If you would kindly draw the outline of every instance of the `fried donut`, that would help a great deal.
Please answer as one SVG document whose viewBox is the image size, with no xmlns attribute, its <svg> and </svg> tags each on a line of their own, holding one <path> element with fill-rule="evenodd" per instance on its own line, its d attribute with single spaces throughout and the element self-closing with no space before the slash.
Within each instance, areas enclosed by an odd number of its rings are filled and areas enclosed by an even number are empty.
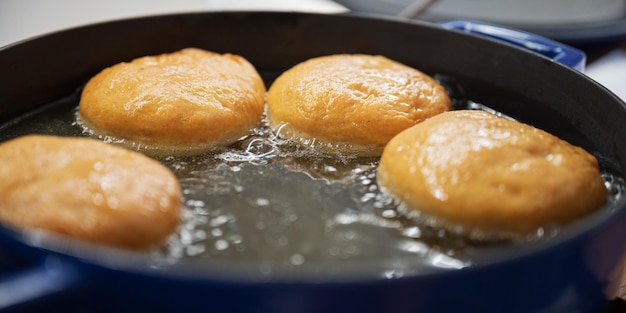
<svg viewBox="0 0 626 313">
<path fill-rule="evenodd" d="M 145 249 L 163 244 L 167 236 L 174 232 L 179 222 L 180 201 L 181 193 L 178 181 L 171 171 L 156 161 L 136 152 L 88 138 L 29 135 L 8 141 L 0 145 L 0 221 L 8 226 L 20 229 L 38 228 L 105 245 L 133 249 Z"/>
<path fill-rule="evenodd" d="M 362 156 L 379 156 L 386 143 L 399 132 L 418 123 L 427 118 L 450 109 L 451 102 L 444 88 L 436 81 L 422 72 L 382 56 L 341 54 L 313 58 L 296 65 L 279 76 L 270 87 L 268 93 L 268 116 L 271 128 L 283 138 L 294 138 L 300 142 L 312 144 L 328 152 L 335 150 L 345 153 L 355 153 Z"/>
<path fill-rule="evenodd" d="M 105 69 L 89 80 L 82 92 L 79 105 L 79 122 L 96 135 L 119 142 L 152 154 L 192 154 L 205 151 L 216 146 L 230 144 L 246 134 L 257 125 L 264 111 L 265 99 L 265 85 L 255 68 L 241 56 L 229 54 L 219 54 L 194 48 L 190 48 L 172 53 L 138 58 L 126 63 L 120 63 Z"/>
<path fill-rule="evenodd" d="M 487 234 L 530 234 L 545 226 L 565 224 L 597 209 L 607 201 L 608 192 L 600 173 L 597 160 L 582 148 L 574 146 L 546 132 L 522 123 L 498 117 L 487 112 L 466 110 L 442 113 L 400 133 L 389 142 L 382 155 L 377 175 L 378 182 L 383 189 L 404 203 L 409 210 L 414 210 L 441 223 L 466 233 Z"/>
</svg>

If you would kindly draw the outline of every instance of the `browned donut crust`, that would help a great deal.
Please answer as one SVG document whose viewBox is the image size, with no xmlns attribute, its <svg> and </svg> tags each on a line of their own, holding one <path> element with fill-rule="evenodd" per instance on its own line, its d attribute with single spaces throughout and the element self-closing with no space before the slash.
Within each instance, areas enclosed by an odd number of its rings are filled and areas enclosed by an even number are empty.
<svg viewBox="0 0 626 313">
<path fill-rule="evenodd" d="M 417 70 L 382 56 L 355 54 L 339 54 L 310 59 L 297 65 L 280 75 L 271 86 L 268 92 L 268 115 L 271 126 L 275 131 L 289 129 L 288 135 L 305 141 L 314 139 L 318 142 L 345 148 L 343 152 L 356 152 L 362 155 L 380 155 L 385 144 L 397 133 L 431 116 L 449 110 L 451 102 L 444 88 L 429 76 Z"/>
<path fill-rule="evenodd" d="M 258 124 L 264 109 L 265 85 L 254 67 L 242 57 L 230 54 L 220 54 L 193 48 L 189 48 L 173 53 L 142 57 L 127 63 L 120 63 L 105 69 L 93 77 L 86 85 L 82 93 L 79 106 L 79 120 L 98 136 L 108 136 L 123 140 L 127 145 L 157 154 L 189 154 L 207 150 L 217 145 L 229 144 L 245 135 Z"/>
<path fill-rule="evenodd" d="M 406 204 L 408 208 L 438 219 L 445 224 L 463 227 L 465 231 L 512 233 L 530 233 L 550 224 L 567 223 L 598 208 L 607 201 L 608 191 L 600 174 L 597 160 L 583 149 L 572 145 L 546 132 L 518 122 L 505 119 L 480 111 L 451 111 L 431 118 L 401 133 L 390 141 L 382 156 L 377 178 L 380 185 L 390 193 Z"/>
<path fill-rule="evenodd" d="M 142 249 L 163 244 L 167 236 L 174 232 L 179 222 L 180 198 L 181 194 L 178 181 L 171 171 L 156 161 L 136 152 L 103 143 L 94 139 L 31 135 L 4 142 L 0 147 L 0 221 L 15 228 L 39 228 L 97 243 L 124 248 Z"/>
</svg>

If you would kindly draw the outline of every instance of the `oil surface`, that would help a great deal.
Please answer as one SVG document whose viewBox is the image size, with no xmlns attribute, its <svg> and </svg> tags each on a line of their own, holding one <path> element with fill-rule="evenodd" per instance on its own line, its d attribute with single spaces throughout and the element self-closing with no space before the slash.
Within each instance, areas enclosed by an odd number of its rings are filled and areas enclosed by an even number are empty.
<svg viewBox="0 0 626 313">
<path fill-rule="evenodd" d="M 478 256 L 503 247 L 550 239 L 558 234 L 560 229 L 539 229 L 536 235 L 520 240 L 486 238 L 478 240 L 451 233 L 403 213 L 400 205 L 380 191 L 376 183 L 377 158 L 358 158 L 347 155 L 339 157 L 320 154 L 309 148 L 276 138 L 263 120 L 249 135 L 228 147 L 197 156 L 161 156 L 155 157 L 177 175 L 183 189 L 181 225 L 162 250 L 150 252 L 154 265 L 161 267 L 179 263 L 191 263 L 207 266 L 223 262 L 251 267 L 266 275 L 277 273 L 321 273 L 325 275 L 344 275 L 350 271 L 389 278 L 444 269 L 459 269 L 475 264 Z M 93 136 L 76 121 L 77 93 L 50 105 L 41 110 L 0 127 L 0 141 L 31 133 L 71 136 Z M 613 202 L 623 194 L 623 181 L 614 174 L 603 172 Z M 466 108 L 491 110 L 476 103 L 469 103 Z"/>
</svg>

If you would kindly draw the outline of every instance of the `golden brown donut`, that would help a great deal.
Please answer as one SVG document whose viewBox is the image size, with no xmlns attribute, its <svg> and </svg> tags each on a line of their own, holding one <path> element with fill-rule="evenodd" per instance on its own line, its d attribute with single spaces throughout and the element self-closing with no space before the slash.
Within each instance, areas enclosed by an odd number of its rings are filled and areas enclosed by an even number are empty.
<svg viewBox="0 0 626 313">
<path fill-rule="evenodd" d="M 95 135 L 113 137 L 131 146 L 153 154 L 190 154 L 204 151 L 218 145 L 230 144 L 245 135 L 258 124 L 264 109 L 265 85 L 254 67 L 242 57 L 230 54 L 220 54 L 193 48 L 189 48 L 173 53 L 142 57 L 127 63 L 120 63 L 105 69 L 89 80 L 82 93 L 79 106 L 79 121 L 88 127 Z"/>
<path fill-rule="evenodd" d="M 268 115 L 271 127 L 283 137 L 294 138 L 331 150 L 335 148 L 347 153 L 356 153 L 363 156 L 378 156 L 387 142 L 399 132 L 431 116 L 449 110 L 452 104 L 444 88 L 429 76 L 417 70 L 382 56 L 355 54 L 341 54 L 314 58 L 298 64 L 278 77 L 270 87 L 268 93 Z"/>
<path fill-rule="evenodd" d="M 481 111 L 451 111 L 433 117 L 399 134 L 391 140 L 385 149 L 381 158 L 377 179 L 381 187 L 406 204 L 409 209 L 416 210 L 449 226 L 462 226 L 462 232 L 516 234 L 529 234 L 544 226 L 567 223 L 598 208 L 607 201 L 608 191 L 600 174 L 597 160 L 583 149 L 572 145 L 546 132 L 518 122 L 506 119 Z"/>
<path fill-rule="evenodd" d="M 39 228 L 93 242 L 123 248 L 142 249 L 163 244 L 167 236 L 173 232 L 179 223 L 180 198 L 181 193 L 178 181 L 171 171 L 156 161 L 136 152 L 104 143 L 95 139 L 29 135 L 8 141 L 0 145 L 0 222 L 16 228 Z"/>
</svg>

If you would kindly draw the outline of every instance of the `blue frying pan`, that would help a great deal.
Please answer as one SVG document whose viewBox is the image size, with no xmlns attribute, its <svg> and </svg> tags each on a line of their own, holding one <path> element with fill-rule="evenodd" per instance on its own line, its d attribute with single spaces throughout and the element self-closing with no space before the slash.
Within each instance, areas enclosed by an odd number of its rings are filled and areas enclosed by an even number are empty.
<svg viewBox="0 0 626 313">
<path fill-rule="evenodd" d="M 311 57 L 336 53 L 358 53 L 381 54 L 427 72 L 451 78 L 462 88 L 463 97 L 543 129 L 584 148 L 598 157 L 603 168 L 622 181 L 626 164 L 626 126 L 626 104 L 610 92 L 583 74 L 585 56 L 578 51 L 543 38 L 488 25 L 464 22 L 434 24 L 353 14 L 329 15 L 297 13 L 220 12 L 155 16 L 114 21 L 76 28 L 26 40 L 0 49 L 0 126 L 0 140 L 10 140 L 9 130 L 34 112 L 45 115 L 59 103 L 73 107 L 72 97 L 89 78 L 105 67 L 141 56 L 163 53 L 193 46 L 214 51 L 240 54 L 255 65 L 268 84 L 284 70 Z M 264 275 L 253 264 L 221 262 L 203 264 L 182 262 L 165 266 L 148 265 L 145 255 L 117 250 L 35 232 L 22 232 L 0 227 L 0 265 L 5 267 L 0 276 L 0 311 L 57 310 L 90 312 L 133 311 L 182 312 L 514 312 L 602 312 L 617 295 L 626 243 L 626 201 L 617 188 L 612 201 L 597 212 L 565 227 L 554 237 L 524 244 L 504 245 L 478 253 L 469 265 L 401 275 L 331 275 L 313 271 L 295 275 Z"/>
</svg>

